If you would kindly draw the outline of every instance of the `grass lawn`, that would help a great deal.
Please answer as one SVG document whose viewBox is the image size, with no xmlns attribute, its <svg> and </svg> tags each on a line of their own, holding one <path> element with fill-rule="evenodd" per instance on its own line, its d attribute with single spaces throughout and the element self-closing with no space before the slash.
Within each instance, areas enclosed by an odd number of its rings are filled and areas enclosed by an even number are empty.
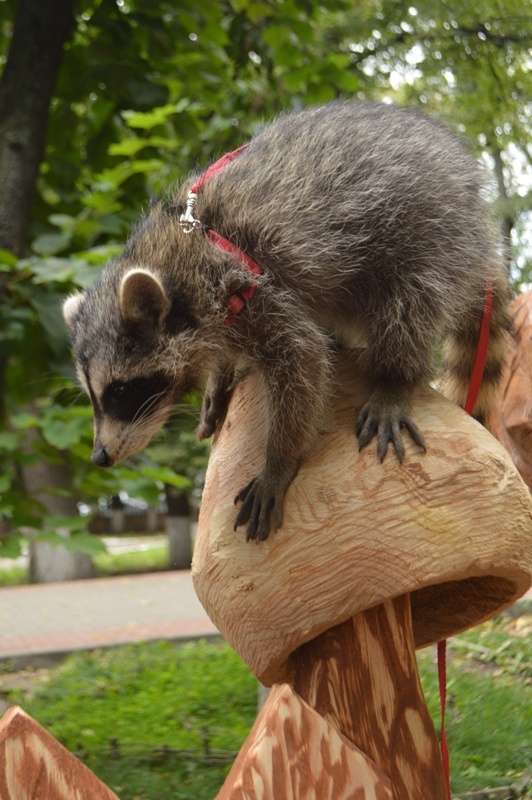
<svg viewBox="0 0 532 800">
<path fill-rule="evenodd" d="M 92 557 L 97 577 L 105 577 L 118 575 L 150 572 L 168 569 L 168 541 L 160 543 L 160 536 L 154 539 L 154 546 L 148 546 L 144 549 L 135 549 L 118 552 L 110 552 L 100 553 Z M 16 562 L 11 563 L 6 559 L 0 567 L 0 587 L 23 585 L 29 582 L 29 568 Z M 129 540 L 134 543 L 136 536 L 127 536 Z M 145 543 L 147 536 L 137 537 Z"/>
<path fill-rule="evenodd" d="M 213 800 L 256 715 L 257 682 L 228 646 L 202 642 L 175 646 L 161 642 L 72 655 L 65 663 L 51 670 L 29 690 L 15 689 L 5 692 L 11 701 L 18 703 L 91 768 L 123 800 Z M 515 620 L 503 616 L 449 642 L 449 712 L 447 722 L 451 761 L 453 793 L 510 784 L 532 763 L 532 706 L 530 685 L 532 680 L 532 614 L 526 614 Z M 434 647 L 419 653 L 420 672 L 429 707 L 439 728 L 437 675 Z"/>
<path fill-rule="evenodd" d="M 131 574 L 168 569 L 168 542 L 143 550 L 117 553 L 106 552 L 92 557 L 97 577 L 103 577 L 124 574 Z"/>
<path fill-rule="evenodd" d="M 62 665 L 49 671 L 48 677 L 28 693 L 18 690 L 9 691 L 10 699 L 17 702 L 63 744 L 83 761 L 123 800 L 213 800 L 237 752 L 246 736 L 256 711 L 257 682 L 237 656 L 228 647 L 202 642 L 173 646 L 164 641 L 153 644 L 135 645 L 108 650 L 74 654 Z"/>
</svg>

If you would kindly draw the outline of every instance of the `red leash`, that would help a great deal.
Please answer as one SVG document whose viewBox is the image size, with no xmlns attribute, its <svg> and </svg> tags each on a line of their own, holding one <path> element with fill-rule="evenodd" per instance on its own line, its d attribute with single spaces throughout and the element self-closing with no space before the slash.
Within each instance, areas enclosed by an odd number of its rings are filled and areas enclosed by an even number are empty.
<svg viewBox="0 0 532 800">
<path fill-rule="evenodd" d="M 246 143 L 237 149 L 226 154 L 208 168 L 192 186 L 188 195 L 186 212 L 180 216 L 180 223 L 186 233 L 190 233 L 197 229 L 202 229 L 213 244 L 223 250 L 229 253 L 239 261 L 251 275 L 261 275 L 264 271 L 253 259 L 233 243 L 203 223 L 194 216 L 195 207 L 198 194 L 204 184 L 208 181 L 241 153 L 250 143 Z M 243 311 L 255 293 L 257 286 L 253 283 L 229 296 L 225 303 L 227 313 L 224 322 L 228 325 L 232 325 L 237 315 Z"/>
<path fill-rule="evenodd" d="M 206 234 L 212 243 L 237 258 L 247 270 L 250 274 L 255 275 L 263 274 L 263 269 L 250 257 L 235 245 L 211 229 L 207 229 Z M 256 284 L 252 284 L 229 296 L 225 303 L 227 311 L 225 319 L 225 324 L 230 325 L 234 323 L 236 316 L 242 312 L 252 298 L 257 288 Z"/>
<path fill-rule="evenodd" d="M 440 742 L 444 775 L 446 786 L 448 800 L 451 800 L 450 777 L 450 764 L 445 725 L 445 717 L 447 688 L 446 673 L 446 639 L 437 643 L 438 671 L 441 719 Z"/>
<path fill-rule="evenodd" d="M 203 184 L 207 182 L 208 180 L 219 172 L 245 149 L 249 146 L 249 142 L 245 144 L 233 151 L 226 154 L 209 167 L 192 186 L 190 192 L 197 195 Z"/>
<path fill-rule="evenodd" d="M 486 280 L 486 284 L 484 305 L 475 360 L 472 371 L 469 388 L 464 410 L 471 415 L 479 394 L 485 367 L 489 343 L 491 320 L 493 304 L 493 282 L 489 275 Z M 450 777 L 450 764 L 445 725 L 445 716 L 447 693 L 446 668 L 446 640 L 437 643 L 439 691 L 440 696 L 441 724 L 440 742 L 442 758 L 448 800 L 451 800 Z"/>
<path fill-rule="evenodd" d="M 491 318 L 493 303 L 493 283 L 491 277 L 488 276 L 486 280 L 485 298 L 476 356 L 472 372 L 468 394 L 464 409 L 467 413 L 471 415 L 478 396 L 483 376 L 489 342 Z"/>
</svg>

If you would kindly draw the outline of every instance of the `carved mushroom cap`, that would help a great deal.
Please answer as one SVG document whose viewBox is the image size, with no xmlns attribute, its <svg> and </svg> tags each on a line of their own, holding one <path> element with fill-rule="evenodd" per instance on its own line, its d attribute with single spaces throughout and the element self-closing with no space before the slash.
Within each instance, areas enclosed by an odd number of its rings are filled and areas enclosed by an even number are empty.
<svg viewBox="0 0 532 800">
<path fill-rule="evenodd" d="M 532 497 L 503 448 L 488 432 L 462 410 L 428 387 L 421 392 L 412 410 L 428 444 L 425 454 L 405 435 L 406 456 L 401 466 L 392 452 L 380 464 L 372 444 L 360 454 L 353 429 L 359 410 L 371 393 L 371 385 L 345 353 L 337 355 L 335 391 L 329 417 L 310 456 L 304 461 L 285 498 L 283 528 L 260 544 L 246 543 L 243 527 L 234 532 L 234 496 L 264 465 L 267 418 L 258 379 L 252 375 L 236 387 L 225 422 L 213 445 L 204 492 L 192 568 L 196 593 L 214 623 L 263 684 L 290 679 L 290 654 L 302 644 L 361 611 L 410 592 L 416 647 L 422 647 L 487 620 L 519 598 L 530 586 L 532 567 Z"/>
</svg>

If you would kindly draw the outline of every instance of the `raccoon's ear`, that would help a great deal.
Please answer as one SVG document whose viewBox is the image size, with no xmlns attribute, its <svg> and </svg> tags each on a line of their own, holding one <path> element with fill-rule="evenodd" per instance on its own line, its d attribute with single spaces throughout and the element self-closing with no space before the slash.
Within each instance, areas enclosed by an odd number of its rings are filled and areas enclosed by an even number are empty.
<svg viewBox="0 0 532 800">
<path fill-rule="evenodd" d="M 127 272 L 122 279 L 120 286 L 119 297 L 120 306 L 123 316 L 126 321 L 154 329 L 158 329 L 164 320 L 170 309 L 171 303 L 162 284 L 154 274 L 144 269 L 136 268 Z"/>
<path fill-rule="evenodd" d="M 72 329 L 74 318 L 80 306 L 84 296 L 83 292 L 77 292 L 66 299 L 62 305 L 63 316 L 68 328 Z"/>
</svg>

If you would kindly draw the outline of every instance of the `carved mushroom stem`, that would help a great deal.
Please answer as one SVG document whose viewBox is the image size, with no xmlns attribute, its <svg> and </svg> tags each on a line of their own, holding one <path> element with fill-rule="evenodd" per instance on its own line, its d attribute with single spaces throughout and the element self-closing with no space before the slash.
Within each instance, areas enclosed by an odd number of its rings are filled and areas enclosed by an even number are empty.
<svg viewBox="0 0 532 800">
<path fill-rule="evenodd" d="M 291 657 L 293 682 L 274 685 L 216 800 L 354 800 L 446 800 L 447 795 L 440 751 L 434 727 L 426 706 L 418 675 L 408 594 L 361 612 L 341 625 L 334 627 L 297 649 Z"/>
<path fill-rule="evenodd" d="M 362 612 L 340 625 L 334 627 L 296 650 L 292 657 L 295 670 L 293 686 L 298 695 L 377 764 L 389 778 L 394 800 L 443 800 L 447 797 L 440 750 L 434 727 L 425 702 L 418 674 L 411 617 L 409 594 Z"/>
</svg>

